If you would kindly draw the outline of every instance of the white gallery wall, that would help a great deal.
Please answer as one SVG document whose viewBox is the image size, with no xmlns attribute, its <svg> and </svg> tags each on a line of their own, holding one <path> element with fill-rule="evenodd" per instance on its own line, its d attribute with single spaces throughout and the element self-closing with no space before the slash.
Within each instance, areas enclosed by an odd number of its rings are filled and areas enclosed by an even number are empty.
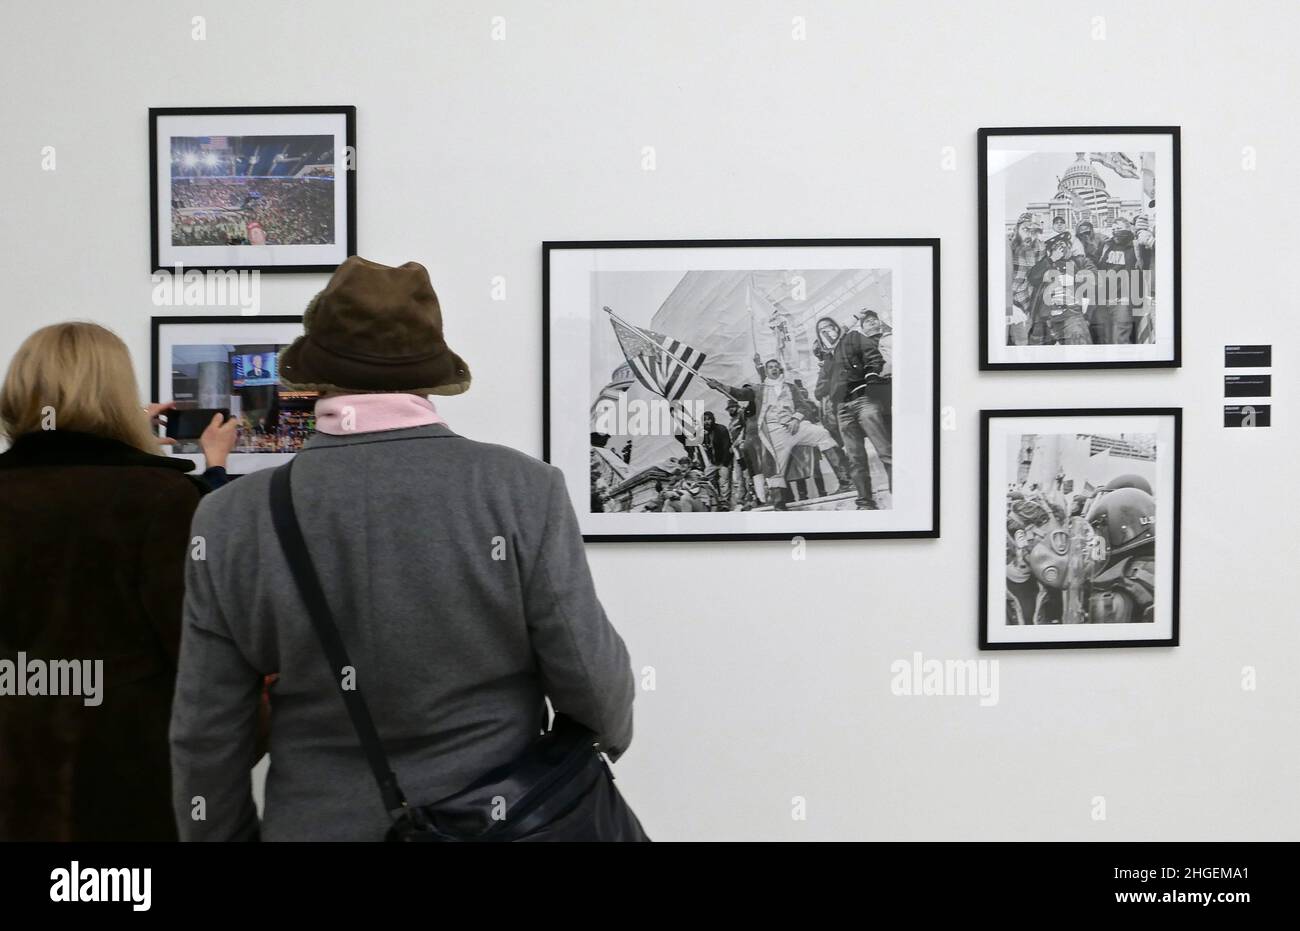
<svg viewBox="0 0 1300 931">
<path fill-rule="evenodd" d="M 449 341 L 475 372 L 472 391 L 439 407 L 457 431 L 541 454 L 541 241 L 549 239 L 939 237 L 942 241 L 941 401 L 953 414 L 941 438 L 942 536 L 939 540 L 810 542 L 801 561 L 787 543 L 591 544 L 590 561 L 603 602 L 652 688 L 638 694 L 635 743 L 617 768 L 619 784 L 656 839 L 1300 839 L 1300 721 L 1296 354 L 1300 309 L 1290 278 L 1300 237 L 1297 5 L 1291 2 L 894 2 L 719 0 L 415 2 L 24 2 L 1 0 L 0 366 L 34 327 L 72 317 L 104 322 L 129 342 L 147 392 L 151 314 L 230 312 L 223 308 L 155 308 L 149 274 L 147 109 L 151 106 L 350 104 L 358 108 L 358 251 L 385 264 L 415 259 L 428 266 L 443 305 Z M 975 133 L 980 126 L 1181 125 L 1183 368 L 1176 370 L 979 374 Z M 978 653 L 978 412 L 983 407 L 1184 406 L 1181 633 L 1179 648 Z M 1273 344 L 1274 426 L 1251 431 L 1221 428 L 1224 343 Z M 997 659 L 999 700 L 892 694 L 890 663 L 924 659 Z M 262 313 L 300 313 L 324 275 L 263 276 Z M 56 148 L 55 171 L 41 170 L 44 146 Z M 206 39 L 193 39 L 193 16 L 206 17 Z"/>
</svg>

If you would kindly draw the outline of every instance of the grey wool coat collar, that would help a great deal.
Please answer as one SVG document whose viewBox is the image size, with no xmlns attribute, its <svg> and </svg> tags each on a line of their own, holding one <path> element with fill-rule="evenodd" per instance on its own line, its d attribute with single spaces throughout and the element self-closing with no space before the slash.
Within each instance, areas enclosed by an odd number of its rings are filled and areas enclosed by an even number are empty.
<svg viewBox="0 0 1300 931">
<path fill-rule="evenodd" d="M 444 422 L 415 427 L 381 431 L 355 432 L 340 434 L 315 433 L 303 443 L 303 451 L 317 449 L 414 439 L 447 438 L 460 438 Z"/>
</svg>

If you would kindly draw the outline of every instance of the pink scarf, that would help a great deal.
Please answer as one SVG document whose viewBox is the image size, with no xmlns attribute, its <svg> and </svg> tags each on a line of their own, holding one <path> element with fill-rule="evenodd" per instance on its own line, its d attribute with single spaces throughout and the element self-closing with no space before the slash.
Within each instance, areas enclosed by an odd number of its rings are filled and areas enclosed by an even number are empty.
<svg viewBox="0 0 1300 931">
<path fill-rule="evenodd" d="M 315 407 L 316 428 L 318 432 L 331 435 L 342 435 L 395 430 L 444 423 L 432 402 L 426 398 L 404 393 L 377 393 L 333 396 L 319 400 Z"/>
</svg>

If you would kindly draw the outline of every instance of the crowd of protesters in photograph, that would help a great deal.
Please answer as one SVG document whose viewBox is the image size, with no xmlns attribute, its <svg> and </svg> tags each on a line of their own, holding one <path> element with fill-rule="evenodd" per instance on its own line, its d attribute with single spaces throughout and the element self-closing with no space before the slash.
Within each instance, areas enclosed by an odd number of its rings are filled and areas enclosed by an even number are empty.
<svg viewBox="0 0 1300 931">
<path fill-rule="evenodd" d="M 756 380 L 733 386 L 702 375 L 708 385 L 725 396 L 725 424 L 712 410 L 704 412 L 696 440 L 687 444 L 685 435 L 679 436 L 686 453 L 667 462 L 668 477 L 659 481 L 655 498 L 644 510 L 670 512 L 747 510 L 766 506 L 785 511 L 791 504 L 832 494 L 853 493 L 853 506 L 867 511 L 886 507 L 892 486 L 892 393 L 890 373 L 879 343 L 889 330 L 874 311 L 863 309 L 848 329 L 826 316 L 817 321 L 814 352 L 819 362 L 817 382 L 811 393 L 800 378 L 790 376 L 781 360 L 755 355 Z M 891 487 L 872 489 L 870 446 Z M 835 478 L 830 482 L 820 464 L 824 461 Z"/>
<path fill-rule="evenodd" d="M 1099 231 L 1086 216 L 1070 231 L 1065 216 L 1055 216 L 1048 231 L 1032 214 L 1023 213 L 1007 241 L 1007 345 L 1071 345 L 1143 343 L 1155 340 L 1149 312 L 1154 284 L 1155 235 L 1148 216 L 1116 217 L 1110 227 Z"/>
<path fill-rule="evenodd" d="M 1007 486 L 1006 589 L 1007 623 L 1011 625 L 1077 623 L 1141 623 L 1153 620 L 1155 529 L 1155 500 L 1150 482 L 1136 474 L 1123 474 L 1098 487 L 1073 488 L 1060 473 L 1048 488 L 1024 480 Z"/>
</svg>

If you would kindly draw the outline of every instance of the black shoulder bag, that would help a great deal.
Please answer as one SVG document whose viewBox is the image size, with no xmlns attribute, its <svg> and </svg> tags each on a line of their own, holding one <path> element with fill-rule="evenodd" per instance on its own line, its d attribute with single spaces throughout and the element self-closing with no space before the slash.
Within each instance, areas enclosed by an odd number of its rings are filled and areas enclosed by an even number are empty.
<svg viewBox="0 0 1300 931">
<path fill-rule="evenodd" d="M 270 484 L 270 503 L 274 527 L 310 619 L 322 645 L 330 668 L 393 823 L 385 838 L 390 842 L 649 841 L 639 822 L 614 785 L 612 772 L 596 748 L 594 733 L 567 716 L 557 713 L 549 731 L 541 736 L 517 759 L 489 772 L 464 789 L 435 803 L 421 806 L 409 805 L 390 766 L 361 691 L 341 688 L 340 671 L 351 664 L 302 534 L 291 498 L 291 463 L 276 469 Z"/>
</svg>

